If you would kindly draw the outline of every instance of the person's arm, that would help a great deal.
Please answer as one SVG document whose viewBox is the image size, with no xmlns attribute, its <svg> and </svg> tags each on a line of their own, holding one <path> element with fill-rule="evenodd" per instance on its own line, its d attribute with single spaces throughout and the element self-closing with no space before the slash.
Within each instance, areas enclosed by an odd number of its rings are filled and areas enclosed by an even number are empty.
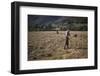
<svg viewBox="0 0 100 76">
<path fill-rule="evenodd" d="M 65 31 L 65 35 L 67 38 L 67 33 L 69 32 Z"/>
</svg>

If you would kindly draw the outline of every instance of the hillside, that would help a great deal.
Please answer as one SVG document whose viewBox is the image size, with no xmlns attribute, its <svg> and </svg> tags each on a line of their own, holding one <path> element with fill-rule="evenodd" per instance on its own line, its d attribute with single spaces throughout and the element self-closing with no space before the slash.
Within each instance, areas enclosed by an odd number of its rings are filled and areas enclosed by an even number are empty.
<svg viewBox="0 0 100 76">
<path fill-rule="evenodd" d="M 53 16 L 39 15 L 28 15 L 28 30 L 31 31 L 52 31 L 57 29 L 55 28 L 59 28 L 60 31 L 65 31 L 63 30 L 69 29 L 73 31 L 87 31 L 87 19 L 88 21 L 87 17 L 75 17 L 61 16 Z"/>
</svg>

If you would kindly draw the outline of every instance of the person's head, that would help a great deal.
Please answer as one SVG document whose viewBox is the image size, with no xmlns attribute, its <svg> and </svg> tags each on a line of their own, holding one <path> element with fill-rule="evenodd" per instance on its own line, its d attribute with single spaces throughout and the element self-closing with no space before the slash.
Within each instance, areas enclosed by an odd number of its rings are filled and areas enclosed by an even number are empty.
<svg viewBox="0 0 100 76">
<path fill-rule="evenodd" d="M 69 31 L 68 27 L 66 30 L 67 31 Z"/>
</svg>

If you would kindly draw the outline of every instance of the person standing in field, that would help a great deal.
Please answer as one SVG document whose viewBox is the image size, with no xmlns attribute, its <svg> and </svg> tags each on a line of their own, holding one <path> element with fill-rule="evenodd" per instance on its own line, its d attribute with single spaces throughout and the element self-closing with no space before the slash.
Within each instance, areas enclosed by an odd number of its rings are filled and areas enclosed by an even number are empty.
<svg viewBox="0 0 100 76">
<path fill-rule="evenodd" d="M 65 33 L 65 40 L 66 38 L 64 48 L 65 49 L 69 48 L 69 42 L 70 30 L 66 30 Z"/>
<path fill-rule="evenodd" d="M 59 28 L 56 28 L 56 33 L 59 34 Z"/>
</svg>

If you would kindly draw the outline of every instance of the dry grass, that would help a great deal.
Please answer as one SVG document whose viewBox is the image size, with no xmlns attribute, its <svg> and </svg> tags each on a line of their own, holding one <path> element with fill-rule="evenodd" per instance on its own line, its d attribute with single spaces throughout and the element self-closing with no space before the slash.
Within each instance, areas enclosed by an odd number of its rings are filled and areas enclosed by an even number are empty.
<svg viewBox="0 0 100 76">
<path fill-rule="evenodd" d="M 75 31 L 73 31 L 75 32 L 71 31 L 70 42 L 69 47 L 71 48 L 67 49 L 64 49 L 65 39 L 64 31 L 60 31 L 59 34 L 55 34 L 57 33 L 54 31 L 42 31 L 40 32 L 29 32 L 28 35 L 28 60 L 46 60 L 61 59 L 74 59 L 87 58 L 88 56 L 87 45 L 88 47 L 87 42 L 88 42 L 87 39 L 87 32 Z"/>
</svg>

